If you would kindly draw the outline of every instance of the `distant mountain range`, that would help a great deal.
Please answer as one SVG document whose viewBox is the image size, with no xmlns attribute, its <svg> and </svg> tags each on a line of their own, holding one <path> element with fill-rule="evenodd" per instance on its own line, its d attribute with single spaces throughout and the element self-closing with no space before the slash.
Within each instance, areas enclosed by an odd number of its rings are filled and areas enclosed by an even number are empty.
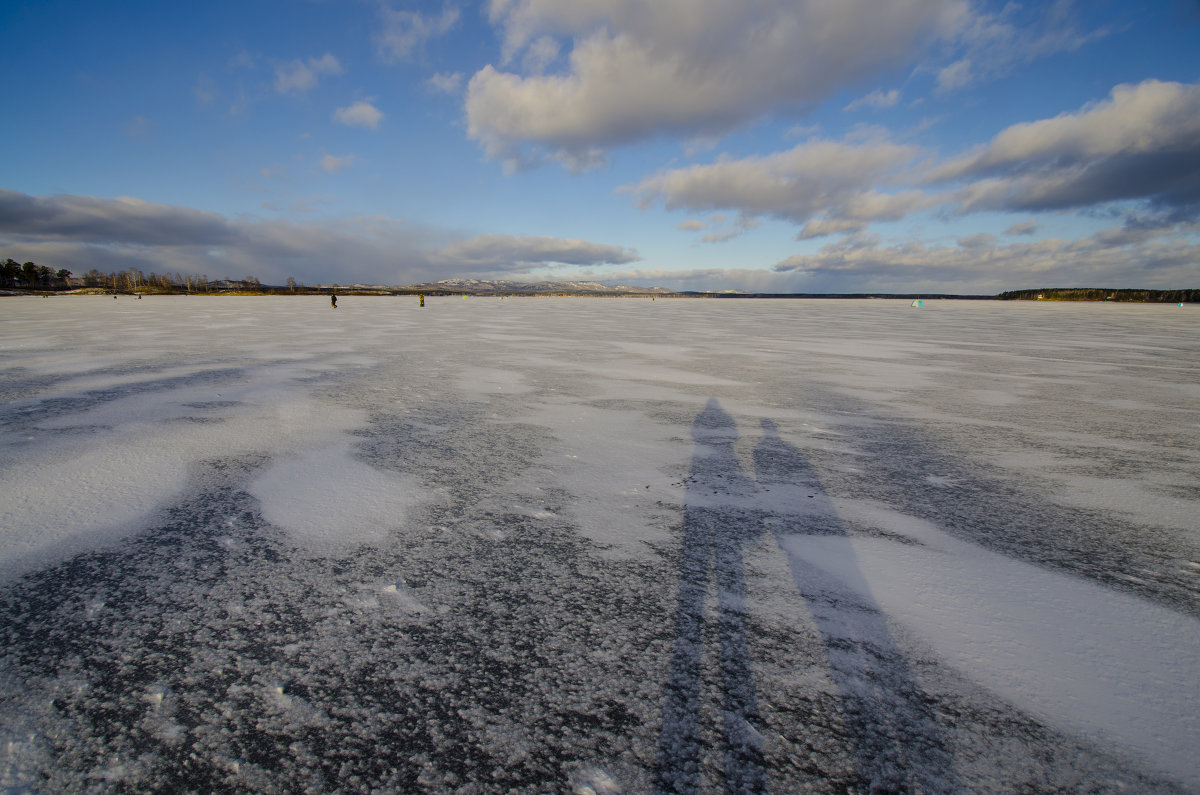
<svg viewBox="0 0 1200 795">
<path fill-rule="evenodd" d="M 560 294 L 623 295 L 677 295 L 677 291 L 659 287 L 644 287 L 621 285 L 613 286 L 591 281 L 569 281 L 553 282 L 547 281 L 528 283 L 503 280 L 483 280 L 464 278 L 454 278 L 406 286 L 405 290 L 433 293 L 446 292 L 473 294 Z"/>
<path fill-rule="evenodd" d="M 749 293 L 736 290 L 704 291 L 678 291 L 667 288 L 620 285 L 614 286 L 592 281 L 547 281 L 530 283 L 501 280 L 483 280 L 464 278 L 452 278 L 438 281 L 393 288 L 364 288 L 432 294 L 446 293 L 478 295 L 560 295 L 603 296 L 677 296 L 719 298 L 853 298 L 960 298 L 981 299 L 995 297 L 979 295 L 864 293 L 833 294 L 815 293 Z M 355 289 L 362 286 L 345 287 L 341 289 Z"/>
</svg>

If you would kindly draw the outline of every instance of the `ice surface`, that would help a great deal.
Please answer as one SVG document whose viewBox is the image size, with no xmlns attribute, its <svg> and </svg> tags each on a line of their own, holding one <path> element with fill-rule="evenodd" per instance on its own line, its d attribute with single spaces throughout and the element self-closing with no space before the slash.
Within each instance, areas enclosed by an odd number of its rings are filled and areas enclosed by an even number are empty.
<svg viewBox="0 0 1200 795">
<path fill-rule="evenodd" d="M 322 299 L 194 297 L 3 299 L 0 391 L 0 787 L 6 790 L 484 790 L 605 792 L 663 790 L 1200 790 L 1200 522 L 1200 315 L 1175 307 L 930 301 L 917 313 L 906 302 L 581 299 L 344 298 L 335 312 Z"/>
</svg>

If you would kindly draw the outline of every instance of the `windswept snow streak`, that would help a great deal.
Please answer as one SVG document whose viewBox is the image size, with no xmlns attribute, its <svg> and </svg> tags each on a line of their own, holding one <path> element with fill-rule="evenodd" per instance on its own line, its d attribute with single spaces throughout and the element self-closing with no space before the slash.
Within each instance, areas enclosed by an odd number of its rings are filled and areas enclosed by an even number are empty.
<svg viewBox="0 0 1200 795">
<path fill-rule="evenodd" d="M 1193 701 L 1200 650 L 1200 622 L 1140 599 L 999 555 L 958 540 L 921 521 L 884 509 L 850 503 L 842 506 L 843 512 L 887 532 L 887 536 L 846 538 L 812 535 L 790 535 L 780 538 L 799 580 L 822 575 L 832 579 L 831 592 L 846 600 L 871 600 L 933 647 L 943 660 L 1030 713 L 1103 742 L 1118 742 L 1167 774 L 1200 788 L 1195 749 L 1200 746 L 1200 716 Z"/>
</svg>

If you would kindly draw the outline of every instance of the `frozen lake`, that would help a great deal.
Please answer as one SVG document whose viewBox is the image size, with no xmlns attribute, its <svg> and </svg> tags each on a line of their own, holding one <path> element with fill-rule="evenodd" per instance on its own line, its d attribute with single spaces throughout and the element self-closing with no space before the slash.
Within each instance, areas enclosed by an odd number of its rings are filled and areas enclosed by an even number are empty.
<svg viewBox="0 0 1200 795">
<path fill-rule="evenodd" d="M 342 298 L 336 311 L 323 298 L 0 298 L 0 789 L 7 791 L 160 790 L 540 792 L 958 790 L 1200 791 L 1200 314 L 1196 307 L 1054 303 L 747 300 L 427 298 Z"/>
</svg>

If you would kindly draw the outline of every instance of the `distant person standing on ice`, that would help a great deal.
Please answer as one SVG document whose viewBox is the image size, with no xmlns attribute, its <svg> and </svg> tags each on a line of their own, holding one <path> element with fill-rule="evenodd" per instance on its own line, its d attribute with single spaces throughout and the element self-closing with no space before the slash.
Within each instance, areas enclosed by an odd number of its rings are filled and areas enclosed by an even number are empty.
<svg viewBox="0 0 1200 795">
<path fill-rule="evenodd" d="M 335 294 L 331 296 L 331 307 L 335 309 L 337 308 L 337 298 Z"/>
</svg>

